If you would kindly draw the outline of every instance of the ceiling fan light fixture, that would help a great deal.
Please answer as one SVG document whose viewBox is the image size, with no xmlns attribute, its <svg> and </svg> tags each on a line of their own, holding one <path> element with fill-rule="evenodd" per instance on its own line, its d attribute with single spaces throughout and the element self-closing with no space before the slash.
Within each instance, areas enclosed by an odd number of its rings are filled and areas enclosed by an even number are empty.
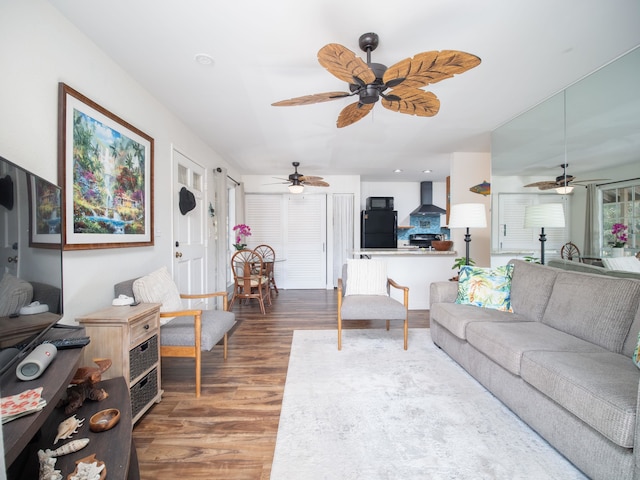
<svg viewBox="0 0 640 480">
<path fill-rule="evenodd" d="M 555 189 L 557 193 L 563 195 L 567 194 L 571 194 L 573 190 L 576 187 L 570 186 L 563 186 Z"/>
<path fill-rule="evenodd" d="M 305 187 L 301 184 L 296 179 L 292 184 L 288 186 L 289 192 L 293 194 L 299 194 L 303 192 Z"/>
</svg>

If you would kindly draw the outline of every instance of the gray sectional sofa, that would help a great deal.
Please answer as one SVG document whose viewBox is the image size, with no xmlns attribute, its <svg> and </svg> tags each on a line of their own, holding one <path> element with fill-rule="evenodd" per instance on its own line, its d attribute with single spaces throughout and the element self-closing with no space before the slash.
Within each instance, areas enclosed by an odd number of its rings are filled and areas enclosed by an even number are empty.
<svg viewBox="0 0 640 480">
<path fill-rule="evenodd" d="M 632 278 L 640 280 L 640 273 L 632 271 L 610 269 L 600 266 L 592 265 L 580 262 L 560 259 L 552 259 L 547 264 L 548 266 L 565 270 L 580 272 L 585 273 L 590 273 L 604 275 L 621 278 Z"/>
<path fill-rule="evenodd" d="M 636 418 L 640 372 L 632 360 L 640 327 L 640 281 L 568 271 L 512 259 L 514 266 L 511 285 L 511 313 L 470 305 L 456 304 L 457 282 L 437 282 L 430 285 L 430 325 L 433 342 L 456 361 L 524 421 L 588 476 L 595 479 L 640 479 L 640 433 Z"/>
</svg>

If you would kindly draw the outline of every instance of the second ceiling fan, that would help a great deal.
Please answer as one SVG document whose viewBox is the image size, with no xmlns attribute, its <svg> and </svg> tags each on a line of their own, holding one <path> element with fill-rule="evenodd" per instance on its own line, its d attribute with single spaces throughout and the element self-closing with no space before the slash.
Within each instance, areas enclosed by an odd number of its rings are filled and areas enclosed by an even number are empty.
<svg viewBox="0 0 640 480">
<path fill-rule="evenodd" d="M 359 47 L 368 54 L 366 63 L 343 45 L 333 43 L 322 47 L 318 53 L 318 62 L 335 76 L 349 84 L 349 92 L 327 92 L 298 97 L 273 103 L 272 106 L 293 106 L 314 104 L 357 95 L 358 101 L 347 106 L 340 112 L 336 126 L 340 128 L 353 124 L 368 114 L 380 98 L 383 106 L 390 110 L 406 114 L 428 117 L 436 115 L 441 107 L 437 96 L 420 88 L 464 72 L 480 64 L 481 60 L 476 55 L 454 50 L 432 51 L 420 53 L 411 58 L 404 59 L 388 68 L 384 65 L 371 62 L 371 53 L 378 45 L 379 39 L 376 33 L 367 33 L 360 36 Z"/>
</svg>

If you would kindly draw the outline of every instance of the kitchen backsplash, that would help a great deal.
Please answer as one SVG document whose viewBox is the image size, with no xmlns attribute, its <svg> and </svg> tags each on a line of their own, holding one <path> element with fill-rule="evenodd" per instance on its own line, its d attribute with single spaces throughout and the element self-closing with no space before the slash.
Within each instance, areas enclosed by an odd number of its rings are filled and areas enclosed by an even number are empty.
<svg viewBox="0 0 640 480">
<path fill-rule="evenodd" d="M 408 241 L 410 234 L 426 233 L 441 234 L 445 235 L 448 240 L 450 237 L 450 230 L 445 227 L 441 227 L 441 215 L 414 215 L 410 216 L 410 226 L 413 228 L 407 229 L 398 229 L 398 240 L 404 240 Z"/>
</svg>

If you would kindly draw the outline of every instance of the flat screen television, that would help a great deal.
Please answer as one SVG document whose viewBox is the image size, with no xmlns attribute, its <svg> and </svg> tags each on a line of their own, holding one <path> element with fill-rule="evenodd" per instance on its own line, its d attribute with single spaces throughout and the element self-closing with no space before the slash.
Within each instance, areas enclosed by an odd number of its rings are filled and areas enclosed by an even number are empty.
<svg viewBox="0 0 640 480">
<path fill-rule="evenodd" d="M 61 227 L 62 213 L 60 188 L 0 156 L 0 263 L 2 270 L 0 274 L 0 377 L 15 369 L 20 360 L 41 342 L 43 335 L 62 318 L 62 246 Z"/>
</svg>

